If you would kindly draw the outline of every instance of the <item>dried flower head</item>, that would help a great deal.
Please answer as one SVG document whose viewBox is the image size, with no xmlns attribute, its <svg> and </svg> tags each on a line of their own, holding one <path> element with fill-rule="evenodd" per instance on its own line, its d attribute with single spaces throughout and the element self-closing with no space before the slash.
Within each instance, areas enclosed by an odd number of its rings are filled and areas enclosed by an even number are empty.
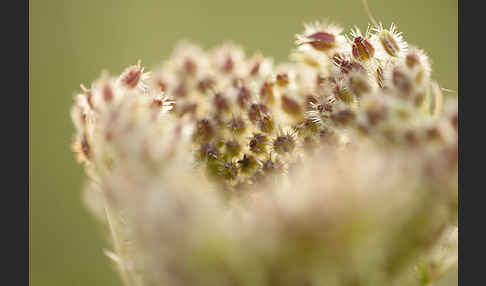
<svg viewBox="0 0 486 286">
<path fill-rule="evenodd" d="M 88 88 L 83 85 L 74 99 L 71 116 L 76 129 L 72 146 L 79 163 L 84 164 L 89 178 L 85 195 L 91 210 L 107 224 L 113 249 L 104 253 L 115 263 L 125 285 L 426 285 L 435 281 L 457 261 L 457 175 L 458 115 L 456 98 L 443 97 L 438 83 L 432 80 L 429 60 L 423 51 L 407 44 L 394 24 L 388 29 L 372 20 L 374 26 L 363 35 L 356 27 L 347 41 L 339 27 L 325 22 L 306 25 L 304 33 L 297 35 L 297 46 L 290 56 L 291 62 L 274 66 L 272 60 L 259 54 L 247 57 L 241 47 L 228 43 L 207 51 L 192 43 L 182 42 L 165 62 L 152 73 L 146 72 L 140 61 L 117 77 L 105 72 Z"/>
</svg>

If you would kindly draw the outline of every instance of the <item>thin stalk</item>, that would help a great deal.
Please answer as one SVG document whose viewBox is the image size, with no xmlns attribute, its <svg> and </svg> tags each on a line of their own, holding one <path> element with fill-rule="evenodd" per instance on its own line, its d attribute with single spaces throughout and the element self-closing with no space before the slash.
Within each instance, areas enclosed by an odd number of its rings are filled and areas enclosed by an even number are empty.
<svg viewBox="0 0 486 286">
<path fill-rule="evenodd" d="M 104 204 L 104 208 L 111 235 L 113 239 L 113 241 L 115 253 L 118 257 L 119 261 L 118 266 L 120 268 L 120 272 L 122 280 L 125 285 L 129 286 L 131 285 L 128 273 L 127 274 L 125 265 L 124 261 L 124 258 L 121 251 L 121 242 L 117 232 L 114 225 L 114 218 L 113 218 L 111 210 L 107 203 L 105 198 Z"/>
</svg>

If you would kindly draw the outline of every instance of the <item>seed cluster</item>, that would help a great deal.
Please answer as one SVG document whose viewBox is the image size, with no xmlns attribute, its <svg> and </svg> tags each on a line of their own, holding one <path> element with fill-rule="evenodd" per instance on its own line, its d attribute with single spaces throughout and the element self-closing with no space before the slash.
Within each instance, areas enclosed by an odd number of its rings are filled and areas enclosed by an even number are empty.
<svg viewBox="0 0 486 286">
<path fill-rule="evenodd" d="M 368 30 L 363 36 L 358 28 L 352 32 L 349 38 L 343 36 L 340 28 L 326 23 L 316 23 L 306 27 L 306 31 L 297 37 L 298 48 L 292 53 L 295 63 L 273 66 L 273 61 L 258 54 L 247 59 L 241 48 L 228 43 L 206 53 L 194 44 L 184 43 L 178 46 L 171 58 L 152 74 L 150 88 L 168 96 L 175 101 L 173 112 L 179 118 L 189 117 L 194 129 L 192 136 L 197 163 L 203 165 L 211 177 L 223 180 L 227 188 L 234 189 L 253 184 L 269 173 L 264 167 L 274 161 L 282 162 L 282 175 L 289 165 L 297 159 L 303 150 L 311 149 L 325 142 L 341 142 L 343 137 L 350 137 L 354 140 L 361 140 L 358 136 L 370 137 L 382 142 L 404 145 L 422 145 L 445 136 L 427 136 L 428 129 L 435 129 L 443 133 L 437 122 L 430 122 L 427 130 L 422 126 L 430 117 L 430 104 L 438 92 L 430 78 L 430 65 L 426 56 L 421 50 L 407 46 L 393 24 L 388 31 L 380 25 Z M 128 88 L 135 88 L 141 80 L 143 69 L 138 65 L 124 72 L 120 79 Z"/>
<path fill-rule="evenodd" d="M 102 96 L 94 103 L 93 90 L 84 88 L 73 111 L 79 129 L 74 145 L 82 160 L 90 158 L 91 147 L 89 135 L 83 126 L 91 113 L 96 113 L 99 105 L 107 105 L 116 98 L 122 99 L 126 93 L 135 91 L 152 100 L 152 105 L 158 110 L 167 110 L 192 128 L 192 137 L 195 163 L 203 167 L 211 177 L 222 182 L 225 189 L 234 190 L 253 184 L 270 174 L 283 174 L 304 152 L 326 144 L 337 144 L 370 138 L 382 144 L 417 147 L 442 140 L 453 140 L 454 134 L 431 116 L 434 100 L 442 95 L 436 83 L 430 79 L 430 65 L 424 52 L 414 47 L 409 47 L 393 24 L 389 30 L 380 25 L 367 30 L 364 35 L 356 28 L 349 37 L 344 36 L 340 27 L 326 23 L 315 23 L 307 26 L 303 34 L 297 35 L 297 47 L 290 56 L 295 62 L 274 66 L 272 60 L 259 54 L 246 58 L 243 49 L 232 44 L 225 44 L 207 52 L 192 43 L 181 43 L 170 58 L 159 68 L 151 73 L 145 73 L 140 63 L 126 69 L 118 79 L 109 79 L 106 74 L 95 84 Z M 265 167 L 273 164 L 279 162 L 278 172 Z M 105 130 L 107 138 L 113 135 L 111 130 Z"/>
<path fill-rule="evenodd" d="M 365 280 L 359 275 L 377 270 L 391 275 L 409 263 L 410 253 L 418 253 L 438 241 L 443 229 L 450 225 L 449 219 L 440 218 L 445 204 L 449 216 L 457 206 L 457 186 L 453 182 L 457 173 L 457 137 L 458 123 L 457 100 L 444 98 L 438 83 L 432 80 L 429 59 L 423 51 L 406 43 L 394 25 L 386 30 L 381 23 L 370 28 L 363 34 L 357 27 L 345 36 L 341 27 L 325 22 L 317 22 L 306 26 L 303 33 L 296 35 L 296 48 L 290 53 L 290 63 L 277 64 L 260 54 L 246 56 L 241 47 L 228 43 L 207 51 L 192 43 L 182 42 L 162 65 L 151 72 L 146 72 L 140 61 L 115 78 L 106 72 L 88 88 L 82 85 L 72 110 L 72 118 L 76 128 L 73 147 L 79 161 L 85 163 L 89 177 L 101 187 L 108 201 L 120 211 L 146 203 L 166 212 L 164 218 L 136 209 L 130 231 L 141 234 L 133 240 L 145 241 L 135 253 L 117 251 L 118 256 L 135 257 L 139 250 L 153 257 L 160 239 L 184 255 L 195 255 L 201 264 L 188 264 L 197 268 L 207 262 L 207 245 L 196 244 L 185 232 L 192 229 L 211 245 L 210 229 L 221 227 L 217 232 L 231 241 L 230 252 L 244 244 L 269 261 L 257 270 L 270 273 L 268 285 L 358 285 L 384 285 L 390 281 L 383 277 Z M 352 246 L 358 256 L 362 245 L 352 240 L 338 240 L 319 230 L 322 223 L 338 233 L 347 231 L 338 227 L 363 216 L 378 220 L 375 224 L 365 221 L 370 228 L 363 232 L 367 239 L 381 241 L 390 251 L 383 261 L 368 253 L 359 259 L 370 260 L 370 265 L 343 271 L 343 277 L 357 276 L 346 282 L 319 283 L 339 272 L 332 271 L 321 277 L 310 272 L 320 258 L 306 252 L 293 252 L 310 246 L 320 250 L 322 240 L 340 249 Z M 212 190 L 230 199 L 262 195 L 260 204 L 248 206 L 240 202 L 255 221 L 261 218 L 272 236 L 263 238 L 257 223 L 247 225 L 231 220 L 232 227 L 219 225 L 223 211 L 210 212 L 195 189 Z M 425 189 L 430 193 L 417 195 L 420 199 L 408 197 L 402 201 L 427 208 L 431 218 L 416 208 L 405 213 L 403 220 L 388 221 L 396 214 L 371 197 L 397 187 L 409 190 L 404 196 Z M 202 279 L 212 285 L 254 285 L 236 274 L 227 280 L 212 280 L 214 276 L 201 277 L 186 266 L 187 262 L 159 253 L 163 264 L 173 270 L 174 285 L 193 285 L 183 279 Z M 287 283 L 273 274 L 290 271 L 301 271 L 291 261 L 296 256 L 307 266 Z M 156 258 L 139 264 L 155 277 L 145 279 L 162 282 Z M 324 264 L 330 268 L 335 255 L 344 261 L 356 261 L 354 252 L 336 254 L 329 252 L 315 253 L 331 259 Z M 420 268 L 425 278 L 432 279 L 433 258 L 424 258 Z M 374 233 L 381 231 L 380 225 L 396 227 L 398 235 L 378 237 Z M 158 196 L 165 192 L 160 207 L 145 197 L 153 190 Z M 164 233 L 148 234 L 143 223 L 155 229 L 164 224 Z M 389 203 L 400 209 L 405 204 L 389 193 Z M 268 239 L 276 249 L 266 249 L 257 243 Z M 222 265 L 210 260 L 221 273 L 235 262 Z M 302 188 L 301 193 L 278 194 L 280 189 L 294 190 Z M 380 219 L 366 215 L 382 207 Z M 409 244 L 399 239 L 416 231 Z M 167 190 L 189 190 L 176 195 Z M 335 202 L 327 209 L 321 209 L 328 202 Z M 245 252 L 237 253 L 254 262 Z M 304 248 L 295 248 L 301 243 L 307 244 Z"/>
</svg>

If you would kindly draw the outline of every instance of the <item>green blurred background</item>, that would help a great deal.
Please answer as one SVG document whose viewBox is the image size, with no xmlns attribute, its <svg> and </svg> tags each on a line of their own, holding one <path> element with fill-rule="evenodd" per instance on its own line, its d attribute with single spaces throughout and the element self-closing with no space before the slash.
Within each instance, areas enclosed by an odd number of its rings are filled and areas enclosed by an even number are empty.
<svg viewBox="0 0 486 286">
<path fill-rule="evenodd" d="M 244 46 L 249 53 L 259 51 L 279 61 L 286 60 L 294 41 L 294 34 L 303 31 L 303 23 L 326 18 L 340 24 L 348 30 L 356 24 L 363 30 L 368 20 L 360 0 L 278 1 L 249 0 L 243 1 L 179 1 L 93 0 L 77 1 L 55 0 L 31 0 L 29 16 L 30 40 L 30 67 L 29 71 L 30 109 L 30 279 L 32 286 L 83 285 L 120 285 L 116 274 L 102 252 L 102 248 L 107 246 L 103 231 L 81 203 L 81 192 L 85 176 L 81 167 L 77 165 L 70 148 L 73 129 L 69 115 L 72 97 L 82 83 L 88 86 L 106 68 L 117 74 L 140 58 L 149 68 L 158 64 L 167 57 L 177 42 L 182 39 L 193 40 L 208 48 L 228 39 Z M 428 52 L 433 62 L 433 75 L 446 88 L 457 90 L 458 50 L 457 0 L 368 0 L 374 16 L 388 25 L 394 21 L 409 43 L 415 44 Z M 453 271 L 444 279 L 450 281 L 442 285 L 457 285 L 457 271 Z"/>
</svg>

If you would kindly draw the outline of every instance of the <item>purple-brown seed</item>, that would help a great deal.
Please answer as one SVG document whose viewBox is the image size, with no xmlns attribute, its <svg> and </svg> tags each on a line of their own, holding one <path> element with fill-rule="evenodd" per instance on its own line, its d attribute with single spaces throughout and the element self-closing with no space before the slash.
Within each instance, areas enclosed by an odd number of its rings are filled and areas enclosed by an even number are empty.
<svg viewBox="0 0 486 286">
<path fill-rule="evenodd" d="M 313 95 L 311 94 L 306 96 L 306 106 L 307 110 L 312 110 L 314 105 L 316 105 L 318 102 L 317 98 Z"/>
<path fill-rule="evenodd" d="M 286 95 L 283 95 L 281 99 L 282 99 L 282 108 L 284 112 L 295 117 L 299 117 L 302 115 L 303 111 L 301 105 L 295 100 Z"/>
<path fill-rule="evenodd" d="M 243 158 L 237 162 L 239 165 L 243 173 L 249 173 L 256 169 L 258 165 L 258 163 L 256 159 L 251 155 L 244 154 Z"/>
<path fill-rule="evenodd" d="M 408 68 L 412 69 L 420 64 L 420 61 L 418 56 L 417 55 L 413 53 L 408 53 L 406 57 L 406 64 Z"/>
<path fill-rule="evenodd" d="M 234 157 L 238 155 L 242 148 L 238 141 L 234 140 L 230 140 L 225 143 L 226 151 L 226 152 L 230 157 Z"/>
<path fill-rule="evenodd" d="M 198 107 L 197 103 L 187 103 L 183 105 L 182 106 L 180 109 L 179 116 L 184 116 L 185 114 L 189 114 L 193 116 L 196 114 L 197 108 Z"/>
<path fill-rule="evenodd" d="M 335 35 L 325 32 L 321 31 L 313 34 L 309 36 L 307 36 L 307 40 L 308 39 L 306 43 L 310 44 L 313 48 L 322 51 L 326 51 L 336 46 L 335 37 Z"/>
<path fill-rule="evenodd" d="M 213 101 L 215 108 L 219 111 L 228 111 L 230 107 L 229 104 L 228 100 L 226 98 L 222 93 L 216 93 L 214 97 L 214 101 Z"/>
<path fill-rule="evenodd" d="M 352 71 L 362 72 L 365 73 L 366 71 L 364 67 L 359 63 L 353 60 L 348 60 L 344 59 L 341 55 L 338 54 L 332 57 L 333 61 L 340 69 L 341 73 L 347 74 Z"/>
<path fill-rule="evenodd" d="M 414 147 L 412 146 L 417 146 L 419 142 L 417 134 L 412 130 L 407 130 L 404 136 L 405 140 L 408 145 Z"/>
<path fill-rule="evenodd" d="M 274 123 L 272 119 L 269 115 L 263 115 L 263 116 L 260 120 L 256 121 L 258 122 L 258 126 L 261 131 L 265 133 L 272 133 L 274 130 Z"/>
<path fill-rule="evenodd" d="M 379 40 L 387 54 L 393 57 L 397 57 L 399 55 L 400 49 L 399 45 L 398 44 L 391 33 L 387 30 L 383 30 L 378 36 Z"/>
<path fill-rule="evenodd" d="M 434 126 L 427 129 L 426 132 L 427 139 L 432 140 L 440 140 L 442 137 L 440 130 L 436 127 Z"/>
<path fill-rule="evenodd" d="M 251 151 L 258 154 L 266 152 L 268 141 L 268 137 L 265 135 L 260 133 L 256 133 L 251 139 L 249 143 L 249 145 L 250 151 Z"/>
<path fill-rule="evenodd" d="M 244 120 L 242 118 L 236 117 L 237 118 L 233 118 L 228 122 L 228 126 L 230 130 L 233 134 L 238 135 L 242 134 L 245 130 L 246 128 Z"/>
<path fill-rule="evenodd" d="M 228 56 L 225 61 L 223 67 L 224 68 L 222 68 L 225 73 L 229 73 L 232 72 L 232 71 L 234 67 L 234 63 L 231 57 L 229 56 Z"/>
<path fill-rule="evenodd" d="M 245 109 L 251 97 L 251 94 L 249 90 L 244 86 L 242 86 L 239 90 L 237 97 L 237 102 L 240 107 L 240 108 Z"/>
<path fill-rule="evenodd" d="M 159 88 L 161 92 L 166 92 L 167 90 L 167 85 L 162 79 L 158 79 L 156 82 L 156 83 Z"/>
<path fill-rule="evenodd" d="M 349 82 L 349 86 L 351 91 L 358 97 L 370 91 L 371 87 L 368 82 L 367 80 L 368 79 L 361 76 L 351 76 Z"/>
<path fill-rule="evenodd" d="M 84 156 L 88 159 L 90 158 L 90 146 L 85 137 L 84 136 L 81 142 L 81 149 Z"/>
<path fill-rule="evenodd" d="M 359 36 L 353 39 L 352 53 L 355 59 L 359 61 L 365 61 L 369 60 L 374 57 L 375 50 L 374 48 L 368 40 L 362 37 Z"/>
<path fill-rule="evenodd" d="M 356 114 L 352 111 L 348 109 L 346 109 L 332 114 L 331 117 L 332 120 L 339 124 L 343 124 L 344 125 L 348 124 L 353 121 L 356 117 Z"/>
<path fill-rule="evenodd" d="M 249 73 L 251 77 L 252 76 L 256 76 L 258 74 L 260 67 L 260 62 L 258 62 L 254 64 L 252 68 L 251 68 Z"/>
<path fill-rule="evenodd" d="M 396 67 L 393 71 L 392 76 L 392 81 L 394 86 L 399 90 L 404 93 L 409 93 L 412 87 L 412 83 L 411 82 L 406 75 L 406 74 L 401 71 L 397 68 Z"/>
<path fill-rule="evenodd" d="M 198 90 L 202 93 L 204 93 L 210 89 L 214 87 L 215 83 L 214 79 L 210 78 L 211 77 L 207 77 L 199 81 L 197 86 Z"/>
<path fill-rule="evenodd" d="M 249 119 L 253 122 L 255 122 L 260 119 L 263 118 L 264 115 L 268 114 L 269 109 L 268 108 L 268 107 L 263 104 L 257 104 L 255 103 L 251 105 L 248 111 Z"/>
<path fill-rule="evenodd" d="M 378 85 L 380 88 L 384 88 L 384 72 L 382 67 L 378 67 L 376 71 L 376 81 Z"/>
<path fill-rule="evenodd" d="M 293 151 L 296 146 L 296 143 L 294 139 L 290 134 L 285 134 L 287 135 L 280 136 L 276 138 L 273 142 L 273 147 L 274 151 L 280 154 L 291 152 Z"/>
<path fill-rule="evenodd" d="M 201 145 L 199 152 L 200 158 L 203 160 L 214 159 L 218 157 L 219 153 L 218 149 L 210 142 L 209 142 Z"/>
<path fill-rule="evenodd" d="M 456 131 L 458 130 L 458 114 L 456 113 L 452 115 L 450 119 L 450 122 L 452 126 L 453 126 Z"/>
<path fill-rule="evenodd" d="M 174 91 L 174 96 L 180 98 L 185 97 L 187 93 L 186 81 L 181 81 L 177 86 Z"/>
<path fill-rule="evenodd" d="M 120 78 L 122 83 L 127 87 L 131 89 L 135 88 L 138 84 L 142 76 L 143 70 L 143 69 L 140 65 L 136 65 L 131 67 L 130 67 L 122 74 Z"/>
<path fill-rule="evenodd" d="M 280 73 L 276 75 L 276 81 L 279 86 L 284 87 L 288 85 L 289 81 L 288 75 L 285 73 Z"/>
<path fill-rule="evenodd" d="M 385 120 L 387 116 L 387 109 L 383 107 L 376 107 L 374 108 L 370 108 L 370 109 L 366 111 L 366 114 L 368 122 L 371 126 L 375 126 L 381 121 Z"/>
<path fill-rule="evenodd" d="M 214 132 L 213 127 L 211 123 L 208 119 L 201 119 L 197 121 L 196 126 L 193 137 L 196 142 L 205 142 L 209 141 L 212 137 Z"/>
<path fill-rule="evenodd" d="M 183 69 L 184 68 L 185 73 L 192 76 L 196 73 L 197 67 L 196 63 L 192 60 L 192 59 L 188 58 L 184 61 Z"/>
<path fill-rule="evenodd" d="M 114 97 L 114 93 L 112 88 L 109 84 L 105 84 L 103 88 L 103 97 L 105 101 L 106 102 L 110 102 L 112 101 Z"/>
<path fill-rule="evenodd" d="M 270 158 L 264 162 L 262 167 L 263 171 L 270 173 L 274 173 L 277 172 L 282 171 L 283 165 L 279 160 L 276 160 L 274 161 Z"/>
<path fill-rule="evenodd" d="M 272 104 L 273 103 L 275 98 L 274 97 L 273 84 L 269 82 L 264 82 L 260 90 L 260 98 L 266 103 Z"/>
</svg>

